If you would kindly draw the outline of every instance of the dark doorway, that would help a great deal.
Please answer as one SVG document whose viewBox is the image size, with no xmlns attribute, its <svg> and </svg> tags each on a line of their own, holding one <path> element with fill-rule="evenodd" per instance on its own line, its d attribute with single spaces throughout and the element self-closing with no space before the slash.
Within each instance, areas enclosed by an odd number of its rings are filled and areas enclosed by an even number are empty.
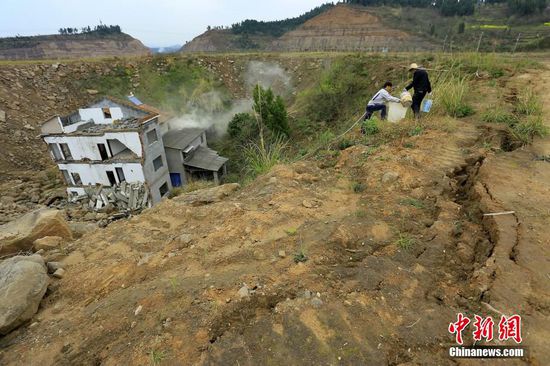
<svg viewBox="0 0 550 366">
<path fill-rule="evenodd" d="M 60 143 L 60 147 L 64 157 L 64 160 L 73 160 L 71 152 L 67 144 L 65 143 Z"/>
<path fill-rule="evenodd" d="M 116 182 L 115 176 L 113 171 L 106 171 L 107 176 L 111 186 L 113 186 L 117 185 L 117 180 Z"/>
<path fill-rule="evenodd" d="M 101 159 L 102 161 L 106 160 L 110 159 L 109 158 L 105 144 L 97 144 L 100 153 Z"/>
<path fill-rule="evenodd" d="M 126 180 L 125 177 L 124 173 L 122 168 L 115 168 L 118 178 L 119 182 L 121 183 Z"/>
</svg>

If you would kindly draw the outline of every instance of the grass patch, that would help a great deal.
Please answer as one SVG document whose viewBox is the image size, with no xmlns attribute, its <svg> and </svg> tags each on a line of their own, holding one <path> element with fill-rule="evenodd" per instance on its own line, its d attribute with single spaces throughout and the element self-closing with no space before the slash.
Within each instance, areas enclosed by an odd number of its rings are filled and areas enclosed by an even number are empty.
<svg viewBox="0 0 550 366">
<path fill-rule="evenodd" d="M 308 258 L 304 252 L 305 251 L 301 250 L 300 251 L 294 254 L 294 262 L 297 264 L 301 262 L 303 263 L 307 261 L 308 259 Z"/>
<path fill-rule="evenodd" d="M 286 234 L 290 236 L 295 236 L 297 233 L 297 228 L 290 228 L 285 230 Z"/>
<path fill-rule="evenodd" d="M 355 216 L 358 218 L 363 218 L 367 216 L 367 211 L 365 210 L 358 210 L 355 212 Z"/>
<path fill-rule="evenodd" d="M 455 76 L 451 76 L 437 85 L 434 92 L 438 99 L 439 108 L 445 113 L 452 117 L 461 118 L 473 114 L 473 110 L 470 106 L 466 104 L 466 97 L 468 90 L 468 81 L 466 77 Z"/>
<path fill-rule="evenodd" d="M 366 186 L 366 185 L 360 182 L 355 182 L 354 184 L 353 182 L 352 188 L 355 193 L 361 193 L 365 191 L 367 187 Z"/>
<path fill-rule="evenodd" d="M 542 104 L 538 97 L 531 88 L 526 88 L 522 93 L 518 95 L 518 99 L 516 104 L 515 109 L 517 113 L 529 116 L 536 115 L 542 115 Z"/>
<path fill-rule="evenodd" d="M 416 244 L 415 239 L 406 234 L 400 234 L 398 239 L 395 243 L 400 249 L 405 250 L 409 250 Z"/>
<path fill-rule="evenodd" d="M 203 189 L 211 188 L 216 186 L 214 182 L 210 181 L 202 180 L 189 181 L 185 186 L 175 188 L 169 193 L 168 197 L 171 199 L 178 196 L 195 191 Z"/>
<path fill-rule="evenodd" d="M 338 147 L 341 150 L 345 150 L 350 147 L 355 145 L 354 142 L 351 141 L 347 139 L 343 139 L 339 142 Z"/>
<path fill-rule="evenodd" d="M 364 135 L 369 136 L 375 135 L 379 133 L 380 132 L 380 128 L 378 123 L 376 119 L 372 118 L 371 119 L 364 121 L 361 130 Z"/>
<path fill-rule="evenodd" d="M 513 126 L 519 122 L 519 118 L 515 114 L 494 108 L 483 113 L 481 117 L 484 122 L 491 123 L 506 124 L 504 125 Z"/>
<path fill-rule="evenodd" d="M 513 144 L 522 146 L 530 144 L 533 140 L 534 137 L 544 137 L 548 135 L 549 131 L 547 126 L 545 126 L 541 116 L 535 116 L 527 119 L 516 124 L 509 128 L 509 136 Z"/>
<path fill-rule="evenodd" d="M 278 139 L 272 142 L 264 144 L 256 143 L 250 143 L 243 148 L 243 153 L 250 175 L 254 177 L 268 172 L 273 167 L 284 160 L 284 151 L 287 146 L 287 143 L 280 139 Z"/>
<path fill-rule="evenodd" d="M 410 130 L 408 134 L 410 137 L 417 136 L 421 135 L 424 131 L 424 128 L 420 126 L 416 126 Z"/>
<path fill-rule="evenodd" d="M 406 205 L 421 209 L 425 208 L 425 204 L 421 201 L 417 199 L 411 198 L 405 198 L 407 199 L 402 199 L 400 202 L 401 205 Z"/>
<path fill-rule="evenodd" d="M 151 365 L 159 365 L 166 357 L 167 356 L 165 351 L 159 350 L 151 350 L 149 354 L 150 358 L 150 361 Z"/>
</svg>

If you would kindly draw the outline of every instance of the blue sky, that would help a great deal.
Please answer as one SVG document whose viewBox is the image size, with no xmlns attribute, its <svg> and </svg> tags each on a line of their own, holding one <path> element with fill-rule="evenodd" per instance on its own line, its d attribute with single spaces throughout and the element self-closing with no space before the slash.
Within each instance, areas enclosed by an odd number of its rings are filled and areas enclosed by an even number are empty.
<svg viewBox="0 0 550 366">
<path fill-rule="evenodd" d="M 0 37 L 12 36 L 17 34 L 24 35 L 52 34 L 62 27 L 79 27 L 98 24 L 100 20 L 105 24 L 119 24 L 123 31 L 139 39 L 149 46 L 166 46 L 185 43 L 206 30 L 207 25 L 230 25 L 243 19 L 275 20 L 296 16 L 326 2 L 322 0 L 263 0 L 101 0 L 0 0 Z"/>
</svg>

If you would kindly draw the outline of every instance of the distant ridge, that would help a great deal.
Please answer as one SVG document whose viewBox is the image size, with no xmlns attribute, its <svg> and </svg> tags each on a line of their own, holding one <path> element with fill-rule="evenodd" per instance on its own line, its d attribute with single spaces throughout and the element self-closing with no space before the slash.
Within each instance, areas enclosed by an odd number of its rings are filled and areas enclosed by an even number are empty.
<svg viewBox="0 0 550 366">
<path fill-rule="evenodd" d="M 151 54 L 150 50 L 146 47 L 138 40 L 125 33 L 103 35 L 93 34 L 54 35 L 31 36 L 19 37 L 0 38 L 0 60 L 22 60 L 45 59 L 70 59 L 93 58 L 136 56 L 143 56 Z"/>
</svg>

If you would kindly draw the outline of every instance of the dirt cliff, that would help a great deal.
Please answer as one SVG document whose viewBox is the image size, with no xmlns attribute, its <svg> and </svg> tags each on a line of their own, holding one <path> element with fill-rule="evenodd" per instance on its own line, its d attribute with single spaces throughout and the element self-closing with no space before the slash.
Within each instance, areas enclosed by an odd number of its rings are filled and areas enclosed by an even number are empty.
<svg viewBox="0 0 550 366">
<path fill-rule="evenodd" d="M 271 36 L 248 35 L 244 40 L 242 35 L 233 34 L 231 30 L 211 30 L 197 37 L 183 47 L 182 52 L 222 52 L 252 49 L 257 50 L 286 52 L 297 51 L 384 51 L 410 51 L 429 50 L 435 48 L 433 43 L 420 37 L 392 27 L 385 24 L 367 8 L 340 4 L 309 20 L 296 29 L 286 33 L 278 38 Z"/>
<path fill-rule="evenodd" d="M 0 60 L 58 59 L 78 59 L 89 58 L 120 57 L 143 56 L 150 54 L 150 50 L 139 41 L 126 34 L 102 36 L 80 34 L 82 35 L 56 35 L 29 37 L 0 38 Z"/>
</svg>

